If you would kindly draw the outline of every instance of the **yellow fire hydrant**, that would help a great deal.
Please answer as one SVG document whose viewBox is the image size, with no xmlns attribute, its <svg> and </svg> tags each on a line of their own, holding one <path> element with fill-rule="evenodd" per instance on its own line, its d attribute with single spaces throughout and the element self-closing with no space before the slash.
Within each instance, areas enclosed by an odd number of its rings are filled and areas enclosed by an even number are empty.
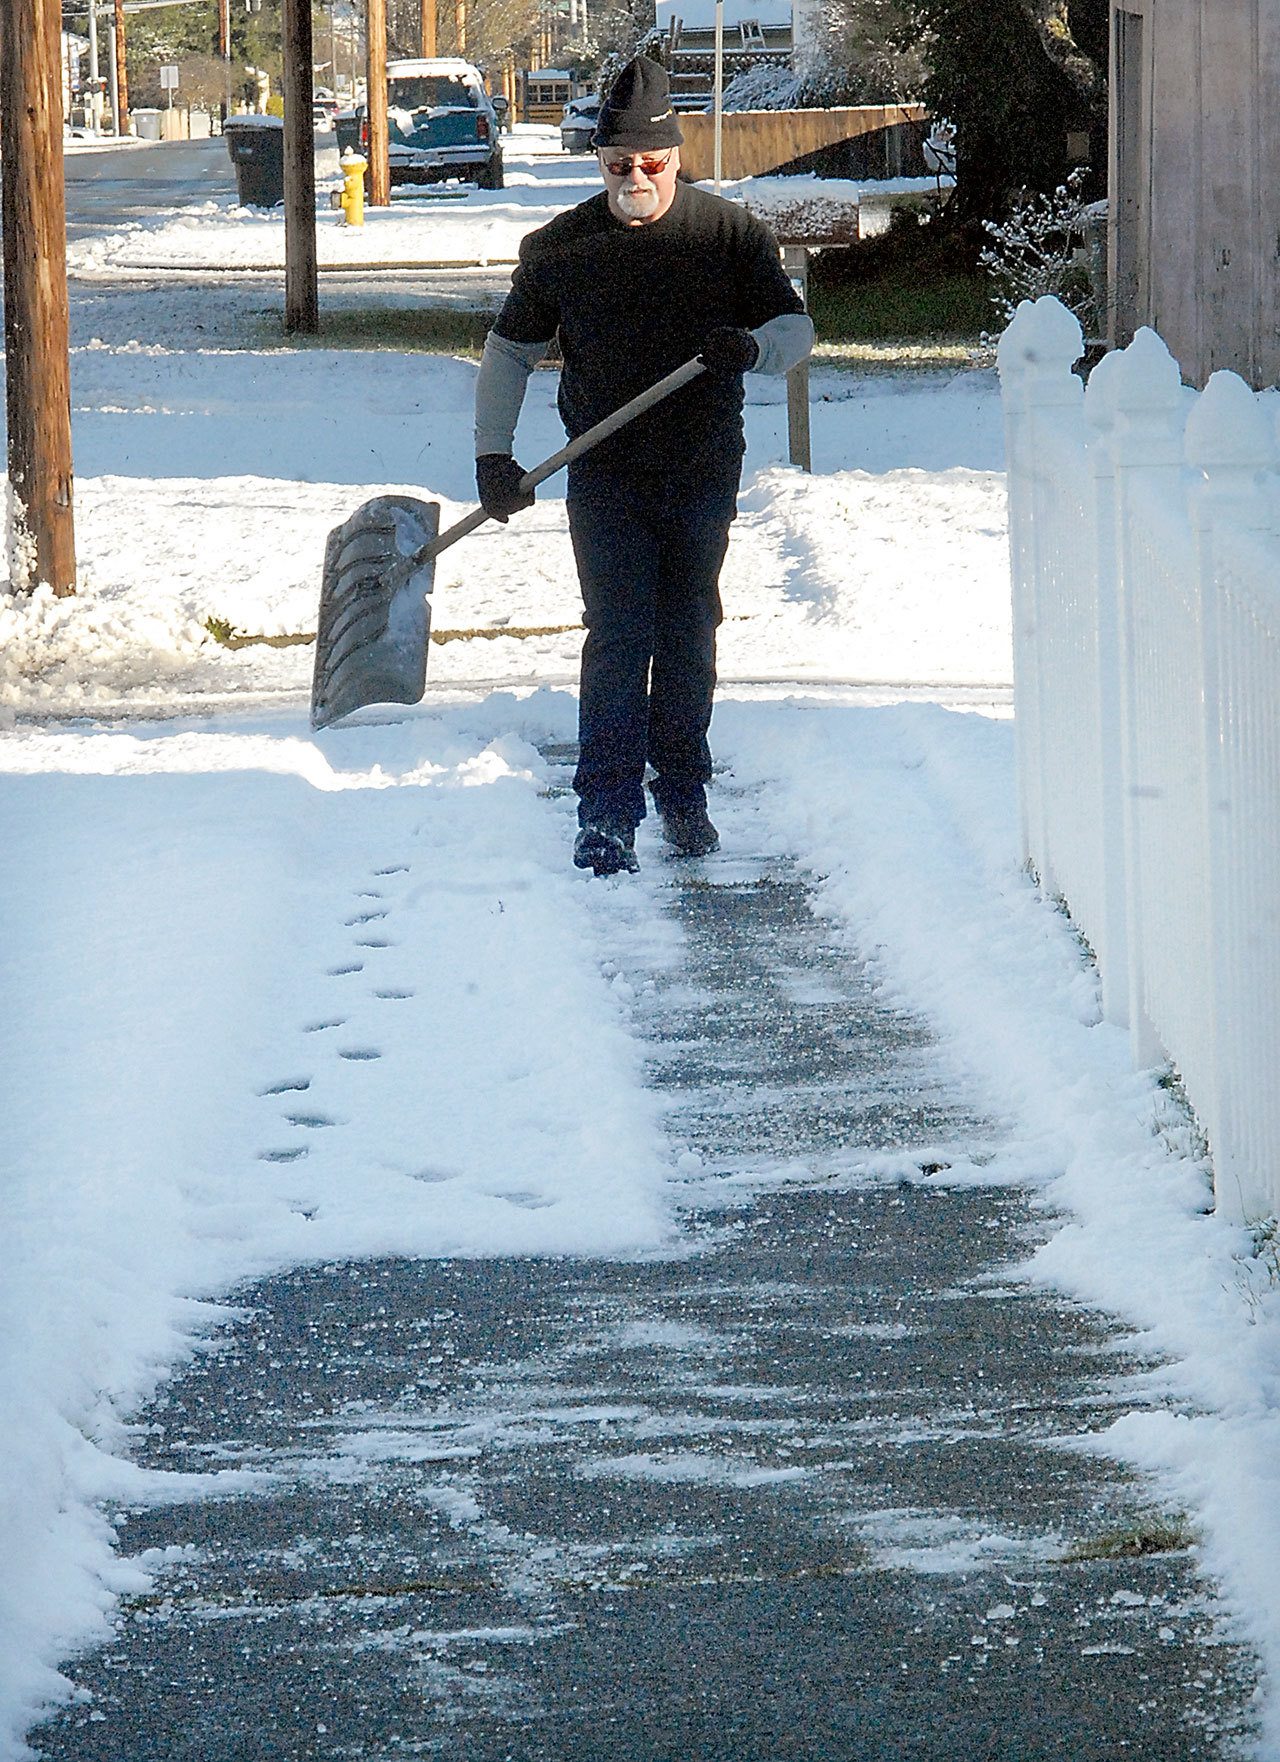
<svg viewBox="0 0 1280 1762">
<path fill-rule="evenodd" d="M 364 177 L 367 167 L 367 160 L 349 148 L 342 156 L 340 162 L 344 182 L 342 190 L 338 196 L 338 206 L 343 210 L 346 224 L 350 226 L 362 226 L 364 222 Z"/>
</svg>

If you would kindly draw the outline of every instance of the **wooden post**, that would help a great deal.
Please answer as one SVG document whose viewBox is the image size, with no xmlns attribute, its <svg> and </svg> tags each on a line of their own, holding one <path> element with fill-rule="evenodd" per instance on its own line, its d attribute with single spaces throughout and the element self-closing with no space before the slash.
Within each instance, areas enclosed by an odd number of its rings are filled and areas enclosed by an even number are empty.
<svg viewBox="0 0 1280 1762">
<path fill-rule="evenodd" d="M 114 29 L 116 60 L 116 100 L 118 107 L 116 119 L 116 135 L 130 135 L 132 130 L 129 108 L 124 0 L 114 0 Z"/>
<path fill-rule="evenodd" d="M 465 57 L 467 50 L 467 7 L 466 0 L 455 0 L 455 27 L 457 48 L 456 52 L 458 56 Z"/>
<path fill-rule="evenodd" d="M 421 26 L 421 55 L 425 58 L 433 58 L 437 56 L 437 9 L 436 0 L 421 0 L 420 18 Z"/>
<path fill-rule="evenodd" d="M 232 56 L 230 0 L 219 0 L 220 42 L 220 53 L 223 64 L 224 85 L 222 118 L 224 133 L 226 120 L 232 114 Z"/>
<path fill-rule="evenodd" d="M 790 462 L 808 473 L 812 470 L 809 391 L 809 364 L 807 359 L 787 373 L 787 390 L 789 453 Z M 782 251 L 784 270 L 807 309 L 808 249 L 802 245 L 784 245 Z"/>
<path fill-rule="evenodd" d="M 61 11 L 55 0 L 6 0 L 0 55 L 0 206 L 2 213 L 9 482 L 14 496 L 10 576 L 13 587 L 27 591 L 46 583 L 59 595 L 74 594 L 76 573 L 73 514 L 62 129 Z"/>
<path fill-rule="evenodd" d="M 366 114 L 368 122 L 368 199 L 371 206 L 390 206 L 390 182 L 388 148 L 387 97 L 387 15 L 386 0 L 366 0 L 367 64 L 367 87 Z"/>
<path fill-rule="evenodd" d="M 315 334 L 319 330 L 315 197 L 315 151 L 313 117 L 313 29 L 311 0 L 283 0 L 282 17 L 284 84 L 285 331 Z"/>
</svg>

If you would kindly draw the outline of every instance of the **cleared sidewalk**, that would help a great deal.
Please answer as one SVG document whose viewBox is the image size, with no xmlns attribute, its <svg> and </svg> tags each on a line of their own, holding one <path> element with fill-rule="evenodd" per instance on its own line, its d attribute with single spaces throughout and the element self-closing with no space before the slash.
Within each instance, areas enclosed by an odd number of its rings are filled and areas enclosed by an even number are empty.
<svg viewBox="0 0 1280 1762">
<path fill-rule="evenodd" d="M 1079 1441 L 1151 1396 L 1113 1327 L 1021 1283 L 1009 1271 L 1048 1227 L 1021 1191 L 968 1185 L 958 1171 L 997 1152 L 1000 1132 L 942 1077 L 922 1026 L 888 1006 L 812 907 L 806 880 L 788 859 L 750 851 L 750 801 L 728 796 L 726 857 L 660 870 L 666 908 L 682 929 L 683 958 L 624 973 L 688 1188 L 683 1252 L 634 1263 L 553 1260 L 359 1262 L 296 1273 L 236 1294 L 245 1317 L 142 1418 L 137 1458 L 159 1469 L 268 1469 L 276 1483 L 237 1498 L 119 1513 L 121 1551 L 170 1550 L 155 1592 L 125 1605 L 115 1642 L 71 1671 L 92 1698 L 32 1735 L 37 1755 L 66 1762 L 258 1762 L 267 1758 L 666 1759 L 700 1762 L 820 1759 L 1229 1757 L 1248 1731 L 1255 1662 L 1233 1642 L 1182 1518 Z"/>
</svg>

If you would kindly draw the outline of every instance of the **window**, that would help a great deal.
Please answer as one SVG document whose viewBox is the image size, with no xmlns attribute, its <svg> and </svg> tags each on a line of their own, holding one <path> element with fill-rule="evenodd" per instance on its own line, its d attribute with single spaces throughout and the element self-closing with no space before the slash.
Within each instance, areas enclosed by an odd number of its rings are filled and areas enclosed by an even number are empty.
<svg viewBox="0 0 1280 1762">
<path fill-rule="evenodd" d="M 428 108 L 459 108 L 474 109 L 478 107 L 478 98 L 473 88 L 460 78 L 443 75 L 421 75 L 405 77 L 392 77 L 388 83 L 388 99 L 400 109 L 412 111 Z"/>
</svg>

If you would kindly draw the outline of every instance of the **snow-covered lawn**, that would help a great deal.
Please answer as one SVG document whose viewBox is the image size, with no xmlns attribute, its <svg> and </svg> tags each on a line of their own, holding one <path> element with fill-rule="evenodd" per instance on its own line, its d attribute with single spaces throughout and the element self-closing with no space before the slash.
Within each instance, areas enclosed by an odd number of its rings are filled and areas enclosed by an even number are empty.
<svg viewBox="0 0 1280 1762">
<path fill-rule="evenodd" d="M 363 227 L 352 228 L 330 204 L 330 193 L 342 184 L 336 142 L 317 154 L 317 255 L 321 268 L 464 263 L 514 263 L 521 239 L 565 207 L 595 193 L 599 186 L 594 154 L 565 154 L 556 129 L 540 125 L 520 125 L 504 140 L 505 188 L 486 192 L 467 186 L 395 187 L 389 209 L 366 208 Z M 151 220 L 137 221 L 72 245 L 68 261 L 73 272 L 137 270 L 160 266 L 191 271 L 283 269 L 285 255 L 283 211 L 241 207 L 233 197 L 175 210 Z M 765 178 L 725 183 L 723 193 L 763 214 L 804 203 L 818 226 L 834 210 L 846 216 L 865 206 L 870 227 L 882 224 L 893 196 L 933 189 L 932 179 L 823 180 L 809 178 Z"/>
<path fill-rule="evenodd" d="M 67 1650 L 102 1632 L 115 1594 L 146 1582 L 143 1564 L 115 1559 L 106 1500 L 198 1496 L 205 1485 L 142 1476 L 126 1462 L 130 1414 L 217 1320 L 235 1283 L 274 1267 L 373 1253 L 617 1252 L 662 1246 L 676 1231 L 680 1151 L 663 1138 L 629 1026 L 629 952 L 677 935 L 662 911 L 647 828 L 637 882 L 593 883 L 567 866 L 573 804 L 546 796 L 545 745 L 573 738 L 576 635 L 463 637 L 432 648 L 426 703 L 313 736 L 306 721 L 309 648 L 221 648 L 201 627 L 209 616 L 259 635 L 312 630 L 324 532 L 367 495 L 394 485 L 468 505 L 471 365 L 428 356 L 153 348 L 140 293 L 136 342 L 81 346 L 72 365 L 82 594 L 72 602 L 0 603 L 1 993 L 9 1026 L 0 1080 L 6 1156 L 0 1213 L 0 1756 L 13 1757 Z M 1028 1183 L 1067 1219 L 1031 1265 L 1034 1275 L 1129 1318 L 1143 1344 L 1174 1362 L 1151 1377 L 1160 1407 L 1120 1419 L 1107 1445 L 1156 1472 L 1204 1535 L 1204 1556 L 1269 1667 L 1280 1661 L 1280 1473 L 1276 1292 L 1242 1233 L 1205 1214 L 1206 1176 L 1154 1073 L 1131 1073 L 1122 1036 L 1099 1023 L 1093 977 L 1065 920 L 1040 901 L 1019 869 L 1012 781 L 1008 594 L 998 393 L 984 373 L 896 380 L 814 373 L 814 476 L 787 467 L 780 388 L 752 384 L 747 477 L 725 576 L 724 684 L 714 732 L 718 754 L 759 796 L 766 833 L 821 877 L 821 900 L 1008 1131 L 1008 1153 L 968 1179 Z M 577 625 L 561 482 L 526 515 L 462 543 L 441 560 L 434 594 L 437 632 Z M 558 445 L 553 374 L 536 376 L 518 443 L 527 462 Z M 183 227 L 148 235 L 166 251 Z"/>
</svg>

